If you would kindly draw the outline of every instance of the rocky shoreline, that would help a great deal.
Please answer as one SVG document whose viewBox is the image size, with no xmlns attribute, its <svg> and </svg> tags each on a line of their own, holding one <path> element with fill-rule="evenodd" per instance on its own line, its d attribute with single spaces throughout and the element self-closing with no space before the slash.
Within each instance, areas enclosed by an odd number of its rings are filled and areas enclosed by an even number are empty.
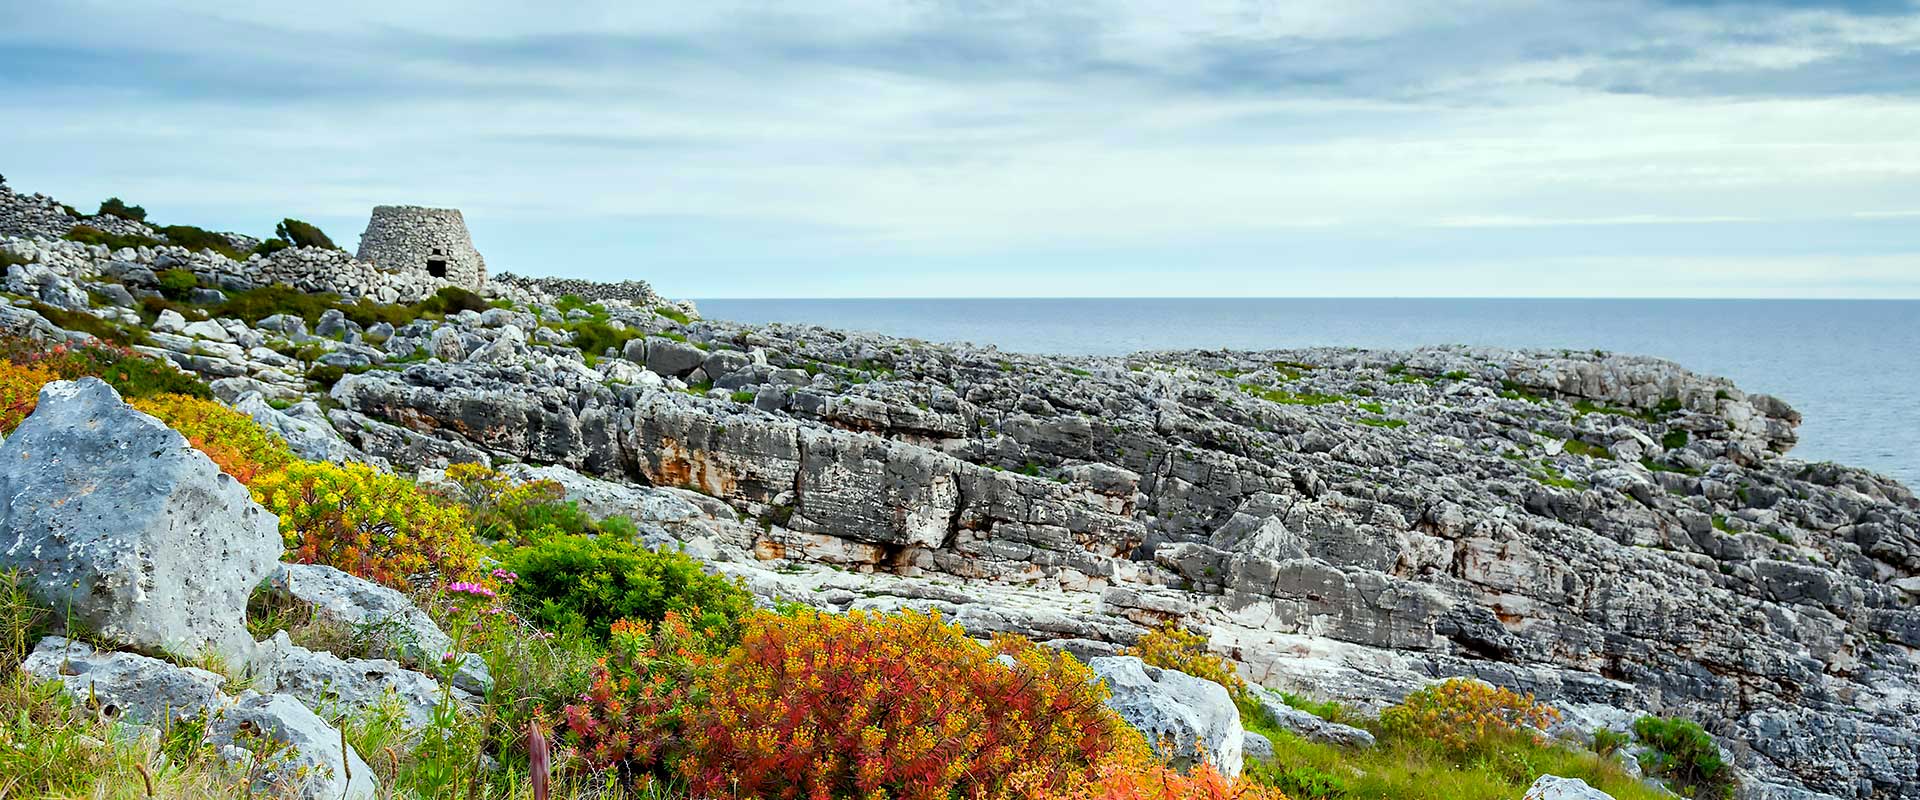
<svg viewBox="0 0 1920 800">
<path fill-rule="evenodd" d="M 1909 488 L 1863 470 L 1790 458 L 1798 414 L 1780 400 L 1656 359 L 1602 353 L 1441 347 L 1395 352 L 1328 349 L 1140 353 L 1123 358 L 1047 357 L 810 327 L 706 321 L 644 286 L 496 280 L 498 307 L 364 326 L 333 310 L 312 327 L 292 314 L 248 320 L 141 314 L 164 269 L 189 270 L 210 293 L 287 281 L 274 265 L 298 265 L 302 287 L 392 303 L 430 295 L 434 285 L 389 286 L 345 256 L 296 249 L 246 263 L 167 247 L 112 250 L 52 239 L 12 237 L 0 324 L 9 335 L 55 340 L 87 336 L 56 324 L 46 307 L 142 332 L 139 349 L 210 381 L 215 394 L 317 461 L 365 461 L 434 483 L 449 464 L 477 462 L 560 482 L 582 507 L 631 515 L 650 542 L 678 545 L 767 598 L 827 609 L 938 609 L 976 635 L 1015 631 L 1088 657 L 1111 655 L 1168 620 L 1201 632 L 1251 680 L 1271 688 L 1377 710 L 1439 677 L 1468 676 L 1533 693 L 1563 710 L 1569 730 L 1622 729 L 1644 713 L 1692 717 L 1719 738 L 1753 798 L 1920 798 L 1920 503 Z"/>
</svg>

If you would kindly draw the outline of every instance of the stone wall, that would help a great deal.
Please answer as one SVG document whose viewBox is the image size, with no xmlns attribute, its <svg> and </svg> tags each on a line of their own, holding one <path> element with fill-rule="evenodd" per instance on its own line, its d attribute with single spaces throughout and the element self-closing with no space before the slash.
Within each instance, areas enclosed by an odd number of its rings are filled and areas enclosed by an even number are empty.
<svg viewBox="0 0 1920 800">
<path fill-rule="evenodd" d="M 661 296 L 644 280 L 629 280 L 614 282 L 599 282 L 580 279 L 551 277 L 529 277 L 508 273 L 502 273 L 494 277 L 495 290 L 510 287 L 526 290 L 537 296 L 552 298 L 570 295 L 592 302 L 619 301 L 628 303 L 640 308 L 671 307 L 697 317 L 697 311 L 691 301 L 672 301 Z"/>
<path fill-rule="evenodd" d="M 157 235 L 151 227 L 139 222 L 110 216 L 88 217 L 77 217 L 68 213 L 67 208 L 53 198 L 43 194 L 22 195 L 14 192 L 0 181 L 0 236 L 58 239 L 64 237 L 75 225 L 84 224 L 110 233 L 153 237 Z"/>
<path fill-rule="evenodd" d="M 413 206 L 376 206 L 362 237 L 358 253 L 360 259 L 392 272 L 412 272 L 477 291 L 485 289 L 487 279 L 484 260 L 473 246 L 461 212 L 456 209 L 438 209 Z"/>
</svg>

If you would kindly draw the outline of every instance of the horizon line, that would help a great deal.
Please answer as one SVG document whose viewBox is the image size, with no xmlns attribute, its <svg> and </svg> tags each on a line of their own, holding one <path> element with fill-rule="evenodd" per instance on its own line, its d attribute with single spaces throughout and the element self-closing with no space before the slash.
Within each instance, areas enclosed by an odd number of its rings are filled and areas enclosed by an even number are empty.
<svg viewBox="0 0 1920 800">
<path fill-rule="evenodd" d="M 716 296 L 702 297 L 688 296 L 680 299 L 700 301 L 878 301 L 923 300 L 956 301 L 1009 300 L 1372 300 L 1500 300 L 1527 301 L 1669 301 L 1716 302 L 1920 302 L 1920 295 L 1893 297 L 1757 297 L 1693 296 L 1630 296 L 1608 295 L 1584 296 L 1559 295 L 1516 296 L 1462 295 L 1265 295 L 1257 296 L 1169 295 L 1104 296 L 1088 295 L 975 296 L 900 295 L 896 296 Z"/>
</svg>

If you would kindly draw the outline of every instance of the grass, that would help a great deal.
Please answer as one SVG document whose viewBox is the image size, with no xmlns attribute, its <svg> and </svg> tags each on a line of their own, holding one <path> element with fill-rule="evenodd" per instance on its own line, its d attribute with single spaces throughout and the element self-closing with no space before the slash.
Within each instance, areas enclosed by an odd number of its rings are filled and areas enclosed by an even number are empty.
<svg viewBox="0 0 1920 800">
<path fill-rule="evenodd" d="M 1564 442 L 1563 451 L 1569 454 L 1598 459 L 1611 459 L 1612 455 L 1607 449 L 1578 439 L 1569 439 Z"/>
<path fill-rule="evenodd" d="M 177 723 L 160 728 L 158 737 L 136 737 L 128 728 L 73 701 L 55 682 L 39 682 L 19 669 L 20 662 L 50 626 L 51 614 L 31 601 L 16 574 L 0 574 L 0 797 L 51 797 L 183 800 L 191 798 L 236 798 L 248 796 L 243 778 L 217 761 L 212 752 L 198 745 L 201 729 L 197 724 Z"/>
<path fill-rule="evenodd" d="M 1309 741 L 1277 727 L 1263 715 L 1243 712 L 1243 724 L 1272 741 L 1275 755 L 1271 762 L 1247 762 L 1246 775 L 1257 782 L 1278 788 L 1296 800 L 1509 800 L 1520 797 L 1534 780 L 1545 774 L 1579 778 L 1620 800 L 1652 800 L 1663 796 L 1627 774 L 1620 766 L 1593 752 L 1556 743 L 1536 742 L 1522 736 L 1493 736 L 1472 754 L 1459 760 L 1448 756 L 1430 742 L 1396 736 L 1369 720 L 1344 720 L 1371 729 L 1380 740 L 1375 748 L 1356 750 Z"/>
<path fill-rule="evenodd" d="M 1348 398 L 1340 395 L 1305 392 L 1297 393 L 1282 389 L 1263 387 L 1250 384 L 1243 384 L 1239 388 L 1248 395 L 1279 404 L 1313 406 L 1324 405 L 1342 402 Z"/>
<path fill-rule="evenodd" d="M 1587 485 L 1567 477 L 1549 461 L 1541 461 L 1533 472 L 1532 478 L 1546 486 L 1579 491 L 1586 489 Z"/>
<path fill-rule="evenodd" d="M 1528 387 L 1510 380 L 1503 380 L 1501 396 L 1505 398 L 1521 400 L 1540 405 L 1548 404 L 1548 400 Z"/>
</svg>

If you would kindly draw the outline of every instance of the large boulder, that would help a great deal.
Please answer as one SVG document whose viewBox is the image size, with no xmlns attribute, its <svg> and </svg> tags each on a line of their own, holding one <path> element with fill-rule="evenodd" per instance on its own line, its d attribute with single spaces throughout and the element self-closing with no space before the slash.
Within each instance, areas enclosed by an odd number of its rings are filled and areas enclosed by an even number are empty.
<svg viewBox="0 0 1920 800">
<path fill-rule="evenodd" d="M 37 408 L 0 447 L 0 569 L 19 570 L 38 599 L 59 611 L 59 618 L 84 625 L 101 639 L 153 654 L 195 654 L 211 651 L 242 660 L 254 645 L 243 625 L 248 594 L 275 566 L 283 550 L 277 519 L 253 501 L 246 489 L 161 421 L 127 406 L 106 382 L 85 378 L 51 383 L 40 391 Z"/>
<path fill-rule="evenodd" d="M 1218 683 L 1173 670 L 1149 666 L 1135 656 L 1094 657 L 1087 664 L 1106 684 L 1111 694 L 1106 704 L 1142 733 L 1158 754 L 1182 768 L 1203 762 L 1211 764 L 1225 776 L 1238 776 L 1243 764 L 1244 732 L 1236 706 L 1227 690 Z"/>
<path fill-rule="evenodd" d="M 379 795 L 379 784 L 370 766 L 343 740 L 340 733 L 292 695 L 247 692 L 208 722 L 207 740 L 230 762 L 255 776 L 253 790 L 277 797 L 291 797 L 306 800 L 371 800 Z"/>
<path fill-rule="evenodd" d="M 100 651 L 81 642 L 53 636 L 43 638 L 19 667 L 31 677 L 45 681 L 58 681 L 68 695 L 107 716 L 141 724 L 158 725 L 197 718 L 208 711 L 221 707 L 227 700 L 219 691 L 226 678 L 205 670 L 173 665 L 157 659 L 130 653 Z"/>
</svg>

